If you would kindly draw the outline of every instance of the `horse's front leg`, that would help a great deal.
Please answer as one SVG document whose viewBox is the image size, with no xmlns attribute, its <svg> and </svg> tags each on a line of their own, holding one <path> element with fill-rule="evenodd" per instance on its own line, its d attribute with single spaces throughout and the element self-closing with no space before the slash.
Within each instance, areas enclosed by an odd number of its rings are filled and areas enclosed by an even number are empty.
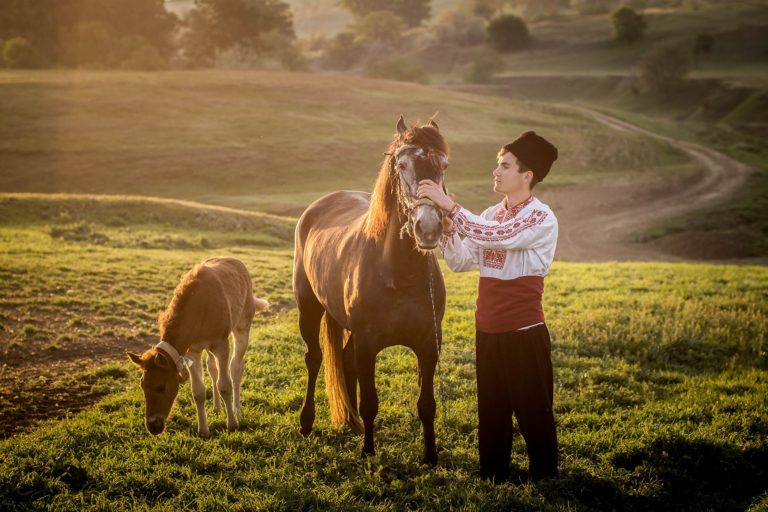
<svg viewBox="0 0 768 512">
<path fill-rule="evenodd" d="M 227 417 L 227 427 L 229 431 L 235 431 L 238 427 L 238 422 L 234 408 L 233 397 L 233 384 L 229 362 L 230 350 L 228 338 L 224 338 L 223 342 L 218 344 L 216 347 L 212 349 L 213 355 L 216 359 L 217 366 L 219 370 L 218 383 L 218 390 L 224 405 Z"/>
<path fill-rule="evenodd" d="M 371 351 L 363 347 L 363 342 L 358 339 L 356 342 L 355 353 L 357 365 L 358 379 L 360 390 L 360 412 L 364 425 L 364 443 L 362 451 L 362 456 L 375 455 L 374 440 L 374 421 L 378 411 L 378 398 L 375 386 L 375 366 L 376 354 Z"/>
<path fill-rule="evenodd" d="M 198 436 L 205 438 L 210 437 L 205 409 L 206 390 L 205 386 L 202 362 L 201 352 L 189 352 L 189 355 L 192 360 L 192 364 L 188 369 L 190 376 L 190 386 L 193 398 L 196 406 L 198 419 Z"/>
<path fill-rule="evenodd" d="M 424 457 L 422 462 L 433 466 L 437 464 L 438 459 L 437 454 L 435 438 L 434 422 L 436 410 L 436 404 L 434 396 L 433 380 L 438 357 L 437 348 L 429 343 L 428 348 L 423 349 L 417 353 L 420 392 L 417 404 L 418 414 L 423 426 L 424 436 Z"/>
</svg>

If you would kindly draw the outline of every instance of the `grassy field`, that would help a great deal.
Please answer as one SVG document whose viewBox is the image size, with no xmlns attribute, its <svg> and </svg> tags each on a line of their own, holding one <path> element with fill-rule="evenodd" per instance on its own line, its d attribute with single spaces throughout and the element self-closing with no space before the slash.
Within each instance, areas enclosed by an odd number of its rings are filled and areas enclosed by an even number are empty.
<svg viewBox="0 0 768 512">
<path fill-rule="evenodd" d="M 477 478 L 473 311 L 477 275 L 445 272 L 448 292 L 442 374 L 447 391 L 447 430 L 438 411 L 439 468 L 420 467 L 421 435 L 415 404 L 417 389 L 414 355 L 402 348 L 387 349 L 379 357 L 377 381 L 381 406 L 377 422 L 378 455 L 367 459 L 359 458 L 360 438 L 331 426 L 322 389 L 318 390 L 317 434 L 305 439 L 298 433 L 298 412 L 305 384 L 303 350 L 290 293 L 290 223 L 281 219 L 191 205 L 126 198 L 3 196 L 0 202 L 0 334 L 4 379 L 14 376 L 23 396 L 4 396 L 0 408 L 3 417 L 34 410 L 39 388 L 24 388 L 35 375 L 48 372 L 51 384 L 63 393 L 75 382 L 86 383 L 68 399 L 86 405 L 80 413 L 21 427 L 27 431 L 0 441 L 0 510 L 222 510 L 288 510 L 321 508 L 342 510 L 439 509 L 506 510 L 765 510 L 768 500 L 768 268 L 696 264 L 591 264 L 556 262 L 548 278 L 544 304 L 553 338 L 556 412 L 561 450 L 561 479 L 538 485 L 527 482 L 523 441 L 515 439 L 513 482 L 495 488 Z M 243 258 L 252 273 L 255 292 L 273 302 L 273 310 L 253 325 L 244 384 L 245 420 L 239 432 L 227 434 L 223 415 L 211 419 L 212 439 L 197 439 L 194 409 L 187 384 L 182 389 L 166 434 L 154 439 L 143 429 L 143 396 L 123 350 L 153 342 L 155 313 L 165 305 L 180 274 L 199 260 L 218 253 Z"/>
<path fill-rule="evenodd" d="M 682 154 L 650 139 L 611 130 L 579 114 L 547 105 L 440 90 L 424 86 L 333 75 L 260 72 L 183 72 L 145 73 L 44 71 L 40 72 L 0 71 L 0 192 L 53 192 L 144 195 L 175 198 L 296 216 L 309 202 L 326 192 L 341 189 L 370 190 L 400 113 L 411 123 L 440 111 L 438 121 L 453 153 L 447 184 L 470 207 L 478 209 L 496 200 L 490 185 L 497 149 L 526 129 L 536 129 L 554 141 L 565 158 L 540 190 L 565 184 L 628 180 L 641 184 L 668 175 L 680 176 L 695 172 Z"/>
</svg>

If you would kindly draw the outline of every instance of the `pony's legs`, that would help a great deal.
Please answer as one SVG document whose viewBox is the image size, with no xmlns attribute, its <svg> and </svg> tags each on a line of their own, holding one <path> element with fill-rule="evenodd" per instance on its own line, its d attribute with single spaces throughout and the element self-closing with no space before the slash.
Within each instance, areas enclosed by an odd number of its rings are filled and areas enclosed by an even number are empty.
<svg viewBox="0 0 768 512">
<path fill-rule="evenodd" d="M 207 361 L 207 366 L 209 374 L 211 378 L 213 393 L 212 391 L 213 399 L 213 410 L 217 415 L 221 409 L 221 397 L 218 388 L 218 379 L 219 373 L 217 361 L 211 354 L 208 354 Z"/>
<path fill-rule="evenodd" d="M 318 303 L 316 307 L 299 306 L 299 326 L 302 337 L 306 345 L 305 362 L 308 373 L 308 379 L 305 399 L 300 412 L 300 431 L 305 437 L 311 433 L 315 417 L 315 401 L 314 397 L 317 378 L 322 361 L 322 354 L 319 339 L 319 333 L 323 310 Z"/>
<path fill-rule="evenodd" d="M 228 338 L 224 338 L 221 342 L 216 345 L 211 351 L 217 360 L 217 365 L 219 370 L 218 381 L 218 389 L 225 407 L 227 418 L 227 427 L 230 432 L 238 428 L 238 422 L 235 413 L 233 403 L 233 386 L 229 362 L 230 349 Z"/>
<path fill-rule="evenodd" d="M 357 398 L 357 372 L 355 356 L 354 336 L 351 333 L 346 345 L 343 350 L 343 358 L 345 382 L 350 401 L 355 411 L 359 413 Z"/>
<path fill-rule="evenodd" d="M 205 438 L 210 437 L 205 409 L 205 405 L 206 391 L 203 372 L 201 352 L 194 352 L 190 351 L 188 356 L 192 359 L 192 363 L 188 370 L 190 375 L 190 385 L 194 401 L 196 406 L 198 419 L 198 436 Z"/>
<path fill-rule="evenodd" d="M 246 314 L 242 317 L 234 332 L 235 343 L 234 346 L 234 354 L 231 363 L 231 367 L 234 393 L 234 397 L 233 401 L 236 415 L 238 419 L 242 419 L 243 415 L 242 411 L 240 391 L 244 367 L 244 358 L 249 342 L 249 334 L 254 313 L 252 311 L 250 315 Z"/>
<path fill-rule="evenodd" d="M 374 421 L 378 411 L 378 398 L 375 386 L 375 369 L 376 353 L 359 345 L 355 347 L 355 357 L 357 365 L 357 369 L 360 388 L 360 415 L 364 424 L 364 443 L 362 451 L 363 456 L 375 454 L 374 441 Z"/>
<path fill-rule="evenodd" d="M 417 404 L 418 414 L 423 426 L 424 436 L 424 457 L 422 462 L 433 466 L 437 464 L 438 458 L 436 449 L 434 423 L 436 408 L 433 385 L 435 369 L 437 362 L 437 351 L 436 347 L 430 347 L 417 353 L 419 386 L 420 386 L 420 392 Z"/>
</svg>

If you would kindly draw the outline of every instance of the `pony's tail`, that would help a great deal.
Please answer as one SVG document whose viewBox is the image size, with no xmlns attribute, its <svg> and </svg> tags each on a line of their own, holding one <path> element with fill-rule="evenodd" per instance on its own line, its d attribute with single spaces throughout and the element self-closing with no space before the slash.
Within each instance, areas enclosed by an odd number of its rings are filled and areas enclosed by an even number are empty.
<svg viewBox="0 0 768 512">
<path fill-rule="evenodd" d="M 258 313 L 264 311 L 268 309 L 270 305 L 268 301 L 264 299 L 262 299 L 258 297 L 254 294 L 253 296 L 254 300 L 254 304 L 256 313 Z"/>
<path fill-rule="evenodd" d="M 331 413 L 331 419 L 334 425 L 339 426 L 346 422 L 356 433 L 363 433 L 364 429 L 363 424 L 350 399 L 345 382 L 343 359 L 343 328 L 325 312 L 321 324 L 321 337 L 323 341 L 323 348 L 325 364 L 325 385 Z"/>
</svg>

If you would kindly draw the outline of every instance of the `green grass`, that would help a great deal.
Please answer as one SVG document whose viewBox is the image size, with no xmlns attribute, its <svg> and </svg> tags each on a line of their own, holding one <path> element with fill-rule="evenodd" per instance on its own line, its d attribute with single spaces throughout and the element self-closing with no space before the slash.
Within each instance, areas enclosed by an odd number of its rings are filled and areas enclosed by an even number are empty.
<svg viewBox="0 0 768 512">
<path fill-rule="evenodd" d="M 454 153 L 447 179 L 450 187 L 469 207 L 478 209 L 497 199 L 491 191 L 491 175 L 498 149 L 526 129 L 535 129 L 554 141 L 563 156 L 554 175 L 542 187 L 597 181 L 610 177 L 637 178 L 638 169 L 654 169 L 653 175 L 691 171 L 684 156 L 646 138 L 620 133 L 581 116 L 551 106 L 435 89 L 425 86 L 323 74 L 252 72 L 183 72 L 141 73 L 62 71 L 1 71 L 0 76 L 0 192 L 88 193 L 169 197 L 295 216 L 321 194 L 338 189 L 370 190 L 401 112 L 409 123 L 439 113 L 438 121 Z"/>
<path fill-rule="evenodd" d="M 138 329 L 151 340 L 156 310 L 164 306 L 179 275 L 196 262 L 215 253 L 240 256 L 251 270 L 256 293 L 279 305 L 271 315 L 258 318 L 251 333 L 244 384 L 245 420 L 240 431 L 227 434 L 223 416 L 211 417 L 212 439 L 197 439 L 194 407 L 187 384 L 183 387 L 166 433 L 152 438 L 143 429 L 143 396 L 128 360 L 82 368 L 76 377 L 90 383 L 104 398 L 82 412 L 44 423 L 0 443 L 0 510 L 180 510 L 289 510 L 318 508 L 344 510 L 437 509 L 508 510 L 703 510 L 764 509 L 768 502 L 768 272 L 765 267 L 677 263 L 555 263 L 547 280 L 544 305 L 553 340 L 555 403 L 561 454 L 561 479 L 536 486 L 526 481 L 524 446 L 518 435 L 513 446 L 514 482 L 496 488 L 478 479 L 473 315 L 477 273 L 455 274 L 445 269 L 448 296 L 442 374 L 447 392 L 447 431 L 439 407 L 437 423 L 441 465 L 434 469 L 420 466 L 422 439 L 415 403 L 418 394 L 414 355 L 402 348 L 390 348 L 379 355 L 377 383 L 381 405 L 377 423 L 377 456 L 360 459 L 360 438 L 331 426 L 320 378 L 316 434 L 306 439 L 298 433 L 298 413 L 305 387 L 304 351 L 290 297 L 290 246 L 221 246 L 215 252 L 198 247 L 185 249 L 135 248 L 50 237 L 46 224 L 35 221 L 34 208 L 6 205 L 6 211 L 20 211 L 13 223 L 0 225 L 2 344 L 16 339 L 8 334 L 17 317 L 47 319 L 42 324 L 25 319 L 40 332 L 69 332 L 98 346 L 100 329 L 111 328 L 115 337 L 126 341 Z M 109 228 L 88 217 L 93 229 L 111 235 Z M 153 228 L 160 234 L 169 227 L 160 223 Z"/>
</svg>

